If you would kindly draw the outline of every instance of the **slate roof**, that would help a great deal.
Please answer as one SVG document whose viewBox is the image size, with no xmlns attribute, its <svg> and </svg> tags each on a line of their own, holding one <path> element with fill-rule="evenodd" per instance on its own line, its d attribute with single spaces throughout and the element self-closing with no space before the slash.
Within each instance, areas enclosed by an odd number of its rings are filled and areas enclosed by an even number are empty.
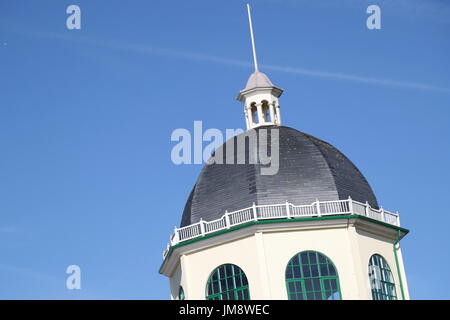
<svg viewBox="0 0 450 320">
<path fill-rule="evenodd" d="M 283 203 L 288 201 L 296 205 L 310 204 L 317 199 L 321 201 L 347 199 L 350 195 L 355 201 L 368 202 L 373 208 L 378 208 L 377 200 L 373 191 L 365 178 L 354 164 L 343 154 L 330 144 L 312 136 L 288 127 L 280 126 L 264 126 L 253 129 L 258 133 L 262 129 L 268 129 L 270 142 L 270 130 L 279 129 L 279 169 L 277 175 L 261 175 L 260 164 L 248 164 L 248 142 L 246 149 L 246 164 L 215 164 L 205 165 L 187 200 L 181 222 L 181 227 L 198 222 L 201 218 L 207 221 L 218 219 L 228 210 L 229 212 L 249 207 L 254 203 L 258 205 Z M 226 145 L 221 146 L 225 158 L 226 150 Z M 258 152 L 256 145 L 251 152 Z"/>
</svg>

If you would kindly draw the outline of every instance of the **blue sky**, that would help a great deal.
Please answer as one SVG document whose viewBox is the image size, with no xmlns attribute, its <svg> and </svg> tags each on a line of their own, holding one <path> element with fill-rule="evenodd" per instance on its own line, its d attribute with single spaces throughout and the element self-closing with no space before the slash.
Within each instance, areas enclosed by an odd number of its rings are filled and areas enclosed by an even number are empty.
<svg viewBox="0 0 450 320">
<path fill-rule="evenodd" d="M 172 131 L 178 127 L 192 130 L 194 120 L 202 120 L 204 128 L 241 128 L 245 126 L 240 103 L 234 99 L 251 72 L 251 56 L 245 1 L 199 1 L 42 0 L 38 1 L 1 1 L 0 9 L 0 298 L 59 299 L 165 299 L 169 297 L 168 280 L 157 273 L 168 236 L 179 222 L 184 204 L 202 165 L 175 166 L 170 159 Z M 450 275 L 447 270 L 450 263 L 448 225 L 450 221 L 447 202 L 450 194 L 450 58 L 450 3 L 444 0 L 364 1 L 301 0 L 297 1 L 258 0 L 252 2 L 255 33 L 260 67 L 275 84 L 286 90 L 281 99 L 283 124 L 316 136 L 335 145 L 351 159 L 365 175 L 383 206 L 390 211 L 400 211 L 402 225 L 412 231 L 401 243 L 412 298 L 418 299 L 449 298 Z M 366 9 L 369 4 L 379 4 L 382 10 L 382 30 L 369 31 L 366 27 Z M 65 269 L 72 264 L 80 265 L 82 272 L 82 290 L 67 290 Z M 80 5 L 82 13 L 82 30 L 66 29 L 66 7 L 72 4 Z"/>
</svg>

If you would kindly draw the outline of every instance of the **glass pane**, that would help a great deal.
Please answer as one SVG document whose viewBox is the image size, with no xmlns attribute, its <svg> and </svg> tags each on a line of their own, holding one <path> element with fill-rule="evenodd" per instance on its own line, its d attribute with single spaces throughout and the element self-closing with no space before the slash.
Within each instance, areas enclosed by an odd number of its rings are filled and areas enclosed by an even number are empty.
<svg viewBox="0 0 450 320">
<path fill-rule="evenodd" d="M 244 292 L 244 300 L 249 300 L 249 291 L 250 290 L 246 289 L 242 292 Z"/>
<path fill-rule="evenodd" d="M 219 276 L 221 279 L 226 277 L 225 273 L 225 269 L 224 267 L 220 267 L 219 270 Z"/>
<path fill-rule="evenodd" d="M 213 293 L 212 291 L 213 287 L 212 289 L 212 285 L 210 282 L 207 287 L 207 293 L 208 295 L 212 295 Z"/>
<path fill-rule="evenodd" d="M 233 275 L 232 268 L 232 266 L 230 265 L 226 265 L 225 268 L 225 273 L 227 277 L 229 277 Z"/>
<path fill-rule="evenodd" d="M 235 277 L 236 288 L 237 287 L 241 287 L 243 286 L 242 281 L 242 276 L 239 276 Z"/>
<path fill-rule="evenodd" d="M 301 260 L 302 264 L 308 264 L 308 256 L 306 252 L 302 253 L 301 254 Z"/>
<path fill-rule="evenodd" d="M 327 292 L 327 300 L 339 300 L 341 299 L 340 296 L 339 292 Z"/>
<path fill-rule="evenodd" d="M 318 267 L 317 265 L 311 265 L 311 276 L 313 277 L 317 277 L 319 276 L 319 272 Z"/>
<path fill-rule="evenodd" d="M 298 291 L 296 289 L 296 283 L 294 282 L 289 282 L 288 284 L 289 292 L 294 292 Z"/>
<path fill-rule="evenodd" d="M 329 275 L 332 276 L 336 276 L 336 272 L 334 267 L 332 265 L 328 265 Z"/>
<path fill-rule="evenodd" d="M 320 279 L 318 278 L 312 280 L 313 284 L 313 287 L 314 291 L 320 291 L 321 289 L 320 283 Z"/>
<path fill-rule="evenodd" d="M 317 256 L 315 252 L 309 252 L 308 257 L 309 255 L 309 263 L 311 264 L 315 264 L 317 263 L 316 256 Z"/>
<path fill-rule="evenodd" d="M 326 279 L 323 281 L 324 285 L 324 289 L 328 291 L 331 290 L 331 284 L 329 279 Z"/>
<path fill-rule="evenodd" d="M 287 279 L 291 279 L 293 278 L 293 274 L 292 269 L 289 265 L 286 270 L 286 277 Z"/>
<path fill-rule="evenodd" d="M 306 265 L 302 266 L 303 276 L 304 278 L 308 278 L 311 277 L 310 269 L 308 265 L 304 266 Z"/>
<path fill-rule="evenodd" d="M 319 258 L 319 263 L 326 263 L 327 262 L 325 256 L 321 254 L 318 254 Z"/>
<path fill-rule="evenodd" d="M 331 285 L 332 290 L 336 291 L 337 289 L 337 283 L 336 279 L 330 279 Z"/>
<path fill-rule="evenodd" d="M 220 290 L 222 291 L 226 291 L 227 289 L 226 283 L 226 279 L 221 279 L 220 282 Z"/>
<path fill-rule="evenodd" d="M 234 282 L 234 278 L 232 276 L 231 278 L 227 278 L 227 288 L 231 289 L 234 288 L 235 288 Z"/>
<path fill-rule="evenodd" d="M 323 276 L 329 276 L 328 267 L 328 265 L 326 264 L 320 264 L 320 275 Z"/>
<path fill-rule="evenodd" d="M 298 267 L 294 267 L 294 277 L 297 278 L 302 278 L 301 274 L 301 270 L 300 267 L 296 266 Z"/>
<path fill-rule="evenodd" d="M 313 291 L 313 289 L 312 280 L 310 279 L 306 279 L 304 282 L 305 286 L 305 290 L 308 291 Z"/>
</svg>

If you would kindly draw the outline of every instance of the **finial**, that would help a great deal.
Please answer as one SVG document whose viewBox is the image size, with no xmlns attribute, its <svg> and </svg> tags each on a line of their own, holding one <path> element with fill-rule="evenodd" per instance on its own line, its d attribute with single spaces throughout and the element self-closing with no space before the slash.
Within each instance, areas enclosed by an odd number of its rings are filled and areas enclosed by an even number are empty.
<svg viewBox="0 0 450 320">
<path fill-rule="evenodd" d="M 254 37 L 253 29 L 252 24 L 251 11 L 250 6 L 251 5 L 247 4 L 248 14 L 249 23 L 250 31 L 252 46 L 253 56 L 255 72 L 258 72 L 258 64 L 257 60 L 255 44 Z"/>
</svg>

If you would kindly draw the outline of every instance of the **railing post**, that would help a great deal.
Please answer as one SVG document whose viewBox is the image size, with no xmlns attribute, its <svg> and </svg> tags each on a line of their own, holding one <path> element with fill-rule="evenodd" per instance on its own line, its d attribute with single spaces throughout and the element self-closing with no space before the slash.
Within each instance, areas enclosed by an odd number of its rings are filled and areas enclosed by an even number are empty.
<svg viewBox="0 0 450 320">
<path fill-rule="evenodd" d="M 316 199 L 316 205 L 317 213 L 319 217 L 321 216 L 320 207 L 320 203 L 318 199 Z"/>
<path fill-rule="evenodd" d="M 384 211 L 383 207 L 380 207 L 382 221 L 386 222 L 385 212 Z"/>
<path fill-rule="evenodd" d="M 225 220 L 226 228 L 229 229 L 230 227 L 230 221 L 228 211 L 225 211 Z"/>
<path fill-rule="evenodd" d="M 348 203 L 348 209 L 350 214 L 354 214 L 353 209 L 353 201 L 351 197 L 352 196 L 349 196 L 348 201 L 349 205 Z"/>
<path fill-rule="evenodd" d="M 201 235 L 203 236 L 205 235 L 205 231 L 204 222 L 202 218 L 200 220 L 200 225 Z"/>
<path fill-rule="evenodd" d="M 365 206 L 365 216 L 368 217 L 369 215 L 369 205 L 368 201 L 366 201 Z"/>
<path fill-rule="evenodd" d="M 398 210 L 396 213 L 396 220 L 397 226 L 400 226 L 400 216 Z"/>
<path fill-rule="evenodd" d="M 288 201 L 286 201 L 286 210 L 287 218 L 290 218 L 290 209 Z"/>
<path fill-rule="evenodd" d="M 171 242 L 171 245 L 175 245 L 179 243 L 179 234 L 178 229 L 175 225 L 174 229 L 174 233 L 172 238 L 170 242 Z"/>
<path fill-rule="evenodd" d="M 252 207 L 253 213 L 253 217 L 254 221 L 257 221 L 257 210 L 256 205 L 254 202 Z"/>
</svg>

